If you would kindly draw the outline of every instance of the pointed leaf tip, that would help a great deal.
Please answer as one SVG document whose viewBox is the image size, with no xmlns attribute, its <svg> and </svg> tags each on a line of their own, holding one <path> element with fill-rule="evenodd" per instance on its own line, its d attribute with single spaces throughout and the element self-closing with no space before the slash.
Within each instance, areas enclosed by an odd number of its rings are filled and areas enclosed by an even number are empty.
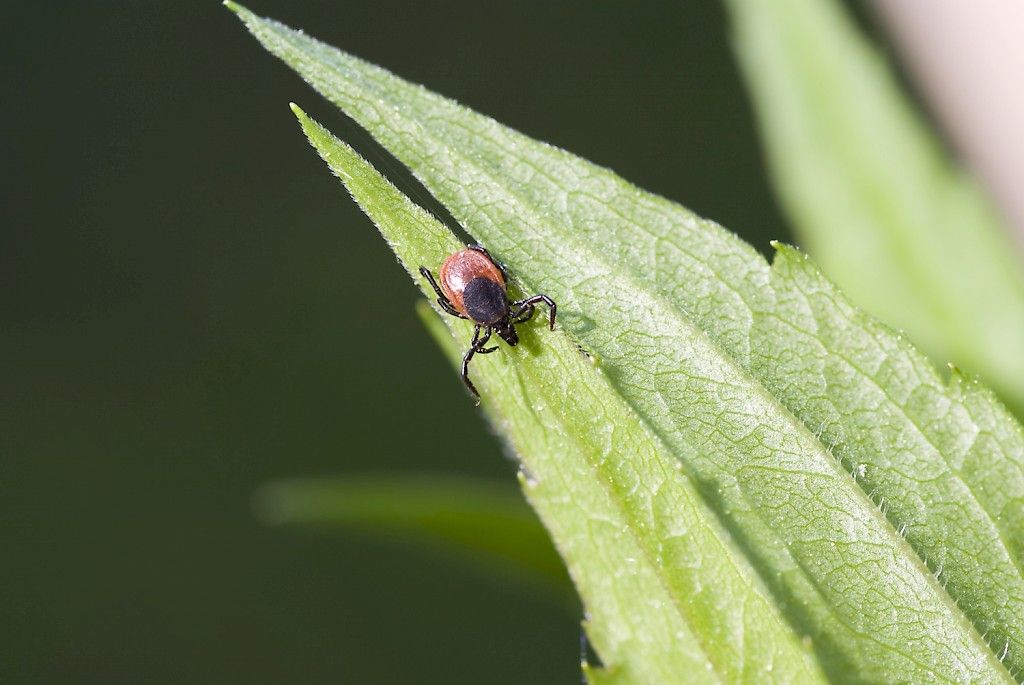
<svg viewBox="0 0 1024 685">
<path fill-rule="evenodd" d="M 245 14 L 249 14 L 250 12 L 247 8 L 238 3 L 234 2 L 231 0 L 222 0 L 222 5 L 234 13 L 240 15 Z"/>
</svg>

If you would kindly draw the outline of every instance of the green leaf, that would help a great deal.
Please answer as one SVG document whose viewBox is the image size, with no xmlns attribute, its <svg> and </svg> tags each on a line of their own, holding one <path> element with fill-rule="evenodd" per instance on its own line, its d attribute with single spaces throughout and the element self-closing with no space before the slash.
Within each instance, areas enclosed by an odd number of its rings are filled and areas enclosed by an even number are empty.
<svg viewBox="0 0 1024 685">
<path fill-rule="evenodd" d="M 566 580 L 564 566 L 556 555 L 544 530 L 517 492 L 506 485 L 478 479 L 445 477 L 379 475 L 337 478 L 312 478 L 277 481 L 262 487 L 255 496 L 255 507 L 260 516 L 269 523 L 330 526 L 394 537 L 427 546 L 449 549 L 480 563 L 489 573 L 499 572 L 506 576 L 534 580 L 562 589 Z"/>
<path fill-rule="evenodd" d="M 590 613 L 588 631 L 614 682 L 659 682 L 798 680 L 1009 682 L 1024 653 L 1024 578 L 1021 573 L 1024 489 L 1024 440 L 1020 428 L 987 391 L 958 379 L 948 387 L 911 346 L 855 310 L 801 254 L 782 247 L 772 267 L 729 232 L 563 151 L 541 144 L 384 71 L 235 6 L 254 35 L 363 126 L 410 168 L 468 230 L 511 268 L 519 291 L 544 291 L 558 301 L 562 333 L 523 327 L 523 344 L 473 361 L 486 412 L 522 460 L 527 494 L 555 541 Z M 459 245 L 444 228 L 408 201 L 343 144 L 298 111 L 307 136 L 385 236 L 407 270 L 438 263 Z M 469 326 L 445 319 L 464 346 Z"/>
<path fill-rule="evenodd" d="M 886 322 L 902 328 L 939 360 L 952 361 L 981 375 L 1024 416 L 1024 259 L 974 181 L 953 164 L 913 109 L 882 58 L 858 31 L 837 3 L 830 0 L 726 0 L 734 25 L 736 51 L 754 102 L 777 191 L 796 229 L 825 269 L 853 299 Z"/>
</svg>

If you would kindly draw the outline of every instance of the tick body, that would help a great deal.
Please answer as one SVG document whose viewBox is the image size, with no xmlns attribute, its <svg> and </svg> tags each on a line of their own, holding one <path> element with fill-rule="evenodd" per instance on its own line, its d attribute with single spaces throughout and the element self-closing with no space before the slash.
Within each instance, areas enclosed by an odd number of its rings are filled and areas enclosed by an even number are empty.
<svg viewBox="0 0 1024 685">
<path fill-rule="evenodd" d="M 540 294 L 514 301 L 508 299 L 505 273 L 493 260 L 483 247 L 475 245 L 448 256 L 439 270 L 439 283 L 426 267 L 421 266 L 420 271 L 438 295 L 437 302 L 448 314 L 475 322 L 474 332 L 470 347 L 463 358 L 461 376 L 465 385 L 475 396 L 480 397 L 468 374 L 469 361 L 477 354 L 486 354 L 495 351 L 497 347 L 485 347 L 494 332 L 510 346 L 516 346 L 519 341 L 515 326 L 528 320 L 534 315 L 536 304 L 543 303 L 549 307 L 549 328 L 554 329 L 557 305 L 550 297 Z"/>
</svg>

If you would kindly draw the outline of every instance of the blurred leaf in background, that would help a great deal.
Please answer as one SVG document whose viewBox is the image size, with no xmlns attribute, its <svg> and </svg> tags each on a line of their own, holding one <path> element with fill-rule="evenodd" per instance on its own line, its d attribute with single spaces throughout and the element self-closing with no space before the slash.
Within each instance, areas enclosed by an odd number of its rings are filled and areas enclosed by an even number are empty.
<svg viewBox="0 0 1024 685">
<path fill-rule="evenodd" d="M 918 115 L 877 50 L 858 31 L 840 4 L 829 0 L 725 0 L 733 22 L 734 46 L 758 115 L 775 186 L 799 236 L 831 276 L 858 303 L 895 328 L 902 329 L 937 361 L 950 362 L 981 375 L 1019 414 L 1024 416 L 1024 257 L 979 185 L 956 165 Z"/>
<path fill-rule="evenodd" d="M 483 572 L 513 580 L 529 581 L 531 589 L 540 584 L 559 592 L 569 591 L 565 570 L 543 529 L 518 492 L 509 485 L 486 480 L 461 477 L 364 475 L 333 478 L 288 479 L 271 483 L 256 493 L 254 504 L 257 515 L 273 525 L 311 525 L 344 529 L 450 551 L 480 566 Z"/>
</svg>

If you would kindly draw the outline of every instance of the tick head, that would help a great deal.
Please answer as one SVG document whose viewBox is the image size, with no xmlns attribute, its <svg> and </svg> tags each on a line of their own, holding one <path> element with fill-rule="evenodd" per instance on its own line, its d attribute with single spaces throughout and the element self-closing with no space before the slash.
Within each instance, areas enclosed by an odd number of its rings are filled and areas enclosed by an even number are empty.
<svg viewBox="0 0 1024 685">
<path fill-rule="evenodd" d="M 519 341 L 518 335 L 513 324 L 507 316 L 506 318 L 494 325 L 495 332 L 510 346 L 516 346 Z"/>
</svg>

